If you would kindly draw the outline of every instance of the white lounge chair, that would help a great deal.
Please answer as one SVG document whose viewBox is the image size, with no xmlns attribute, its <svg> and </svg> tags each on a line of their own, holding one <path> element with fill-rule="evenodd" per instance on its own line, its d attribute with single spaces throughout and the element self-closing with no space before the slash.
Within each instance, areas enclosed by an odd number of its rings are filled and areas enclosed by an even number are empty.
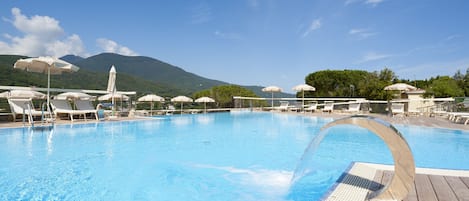
<svg viewBox="0 0 469 201">
<path fill-rule="evenodd" d="M 16 121 L 16 116 L 19 115 L 23 115 L 23 114 L 28 117 L 28 122 L 31 123 L 33 122 L 33 117 L 36 116 L 42 116 L 44 112 L 35 110 L 31 99 L 8 99 L 8 104 L 9 102 L 11 112 L 13 117 L 13 121 Z"/>
<path fill-rule="evenodd" d="M 348 104 L 348 107 L 347 112 L 353 113 L 357 113 L 361 111 L 360 110 L 361 103 L 357 102 L 352 102 Z"/>
<path fill-rule="evenodd" d="M 280 101 L 280 106 L 274 107 L 274 110 L 284 111 L 288 111 L 289 103 L 288 101 Z"/>
<path fill-rule="evenodd" d="M 398 115 L 403 115 L 404 117 L 405 113 L 404 108 L 404 104 L 400 103 L 392 103 L 391 106 L 391 111 L 393 116 Z"/>
<path fill-rule="evenodd" d="M 86 112 L 78 110 L 73 110 L 68 101 L 67 100 L 63 100 L 53 99 L 55 100 L 50 100 L 50 103 L 54 113 L 55 117 L 57 118 L 59 114 L 67 114 L 72 122 L 73 121 L 74 121 L 73 115 L 83 115 L 86 121 Z"/>
<path fill-rule="evenodd" d="M 168 115 L 172 115 L 176 110 L 176 108 L 172 105 L 168 105 L 167 110 L 165 110 L 165 114 Z"/>
<path fill-rule="evenodd" d="M 324 108 L 322 110 L 323 112 L 327 112 L 331 113 L 333 112 L 334 102 L 332 101 L 325 101 L 324 104 Z"/>
<path fill-rule="evenodd" d="M 97 112 L 98 110 L 92 105 L 91 101 L 87 100 L 76 100 L 75 103 L 77 110 L 78 110 L 85 113 L 85 121 L 86 119 L 86 114 L 93 114 L 95 116 L 96 120 L 100 120 L 99 119 Z"/>
<path fill-rule="evenodd" d="M 307 105 L 307 106 L 304 110 L 304 111 L 309 112 L 314 112 L 318 109 L 317 108 L 318 103 L 317 102 L 313 102 Z"/>
</svg>

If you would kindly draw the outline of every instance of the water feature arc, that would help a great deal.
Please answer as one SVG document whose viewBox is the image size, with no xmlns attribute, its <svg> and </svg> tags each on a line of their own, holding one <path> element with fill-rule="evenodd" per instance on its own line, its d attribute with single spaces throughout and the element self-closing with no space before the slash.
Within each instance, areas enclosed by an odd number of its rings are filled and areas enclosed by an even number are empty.
<svg viewBox="0 0 469 201">
<path fill-rule="evenodd" d="M 412 188 L 415 177 L 415 164 L 411 150 L 407 142 L 399 131 L 389 123 L 377 118 L 360 115 L 356 115 L 331 122 L 320 129 L 323 131 L 334 126 L 348 124 L 356 125 L 367 129 L 382 139 L 388 147 L 391 152 L 394 162 L 394 174 L 391 180 L 380 189 L 369 194 L 368 199 L 373 200 L 401 200 L 405 198 Z"/>
</svg>

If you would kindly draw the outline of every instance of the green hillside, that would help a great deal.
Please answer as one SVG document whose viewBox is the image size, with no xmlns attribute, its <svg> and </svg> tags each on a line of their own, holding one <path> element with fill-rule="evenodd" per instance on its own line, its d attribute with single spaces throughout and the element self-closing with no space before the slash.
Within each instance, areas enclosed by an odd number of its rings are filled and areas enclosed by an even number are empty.
<svg viewBox="0 0 469 201">
<path fill-rule="evenodd" d="M 149 93 L 155 93 L 161 96 L 170 97 L 178 95 L 190 95 L 196 92 L 216 86 L 229 84 L 228 83 L 204 78 L 194 74 L 187 72 L 182 69 L 148 57 L 131 57 L 114 54 L 106 53 L 87 58 L 83 58 L 71 55 L 66 55 L 63 59 L 75 64 L 80 67 L 80 71 L 70 74 L 66 73 L 61 75 L 55 75 L 51 76 L 51 88 L 58 88 L 81 89 L 91 89 L 104 90 L 107 88 L 108 72 L 111 65 L 115 65 L 117 70 L 117 86 L 118 90 L 129 91 L 137 91 L 138 96 Z M 0 85 L 47 87 L 47 75 L 36 73 L 30 73 L 25 71 L 13 69 L 14 62 L 21 58 L 26 58 L 26 56 L 10 55 L 0 55 Z M 262 86 L 242 86 L 252 91 L 261 97 L 270 97 L 270 93 L 261 92 Z M 292 97 L 295 95 L 283 93 L 276 93 L 275 97 Z"/>
<path fill-rule="evenodd" d="M 141 56 L 126 56 L 109 53 L 105 53 L 97 55 L 75 62 L 69 61 L 84 69 L 107 73 L 112 65 L 116 66 L 117 73 L 124 73 L 136 76 L 148 80 L 160 83 L 163 83 L 169 86 L 180 89 L 183 93 L 188 94 L 215 86 L 228 84 L 228 83 L 210 79 L 204 78 L 189 72 L 187 72 L 180 68 L 152 58 Z"/>
<path fill-rule="evenodd" d="M 72 73 L 65 73 L 61 75 L 51 75 L 51 87 L 54 88 L 83 89 L 89 89 L 104 90 L 107 88 L 108 74 L 107 72 L 96 72 L 82 68 L 78 72 Z M 25 56 L 7 55 L 0 55 L 0 85 L 25 86 L 47 87 L 47 75 L 38 73 L 32 73 L 20 70 L 13 69 L 14 62 L 21 58 L 25 58 Z M 168 85 L 145 80 L 138 77 L 122 73 L 118 73 L 116 86 L 118 90 L 129 91 L 137 91 L 138 95 L 149 93 L 155 93 L 161 96 L 166 96 L 170 97 L 183 94 L 188 95 L 180 90 Z"/>
<path fill-rule="evenodd" d="M 261 86 L 242 86 L 252 91 L 257 95 L 260 97 L 267 98 L 271 98 L 271 96 L 272 96 L 270 92 L 264 92 L 263 93 L 262 88 L 265 88 Z M 290 98 L 294 98 L 295 96 L 295 94 L 291 94 L 280 92 L 282 93 L 274 93 L 274 97 Z"/>
</svg>

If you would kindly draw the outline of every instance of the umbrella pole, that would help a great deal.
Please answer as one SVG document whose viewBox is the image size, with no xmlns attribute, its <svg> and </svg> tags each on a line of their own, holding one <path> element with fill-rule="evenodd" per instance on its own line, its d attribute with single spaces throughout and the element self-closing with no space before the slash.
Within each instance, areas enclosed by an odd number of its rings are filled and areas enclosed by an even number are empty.
<svg viewBox="0 0 469 201">
<path fill-rule="evenodd" d="M 47 91 L 47 107 L 46 105 L 47 109 L 48 114 L 50 111 L 49 107 L 50 99 L 50 67 L 48 67 L 48 76 Z"/>
<path fill-rule="evenodd" d="M 304 90 L 302 90 L 302 104 L 301 109 L 303 112 L 304 102 Z"/>
<path fill-rule="evenodd" d="M 181 114 L 180 112 L 181 116 L 183 112 L 183 102 L 181 102 Z"/>
<path fill-rule="evenodd" d="M 153 111 L 153 101 L 151 101 L 151 109 L 150 116 L 154 115 L 153 114 L 152 109 Z"/>
<path fill-rule="evenodd" d="M 274 101 L 273 96 L 274 98 L 273 93 L 272 91 L 271 95 L 272 93 L 271 103 L 272 111 L 274 108 L 274 102 L 273 104 Z"/>
<path fill-rule="evenodd" d="M 204 102 L 204 112 L 207 113 L 206 104 L 208 103 Z"/>
</svg>

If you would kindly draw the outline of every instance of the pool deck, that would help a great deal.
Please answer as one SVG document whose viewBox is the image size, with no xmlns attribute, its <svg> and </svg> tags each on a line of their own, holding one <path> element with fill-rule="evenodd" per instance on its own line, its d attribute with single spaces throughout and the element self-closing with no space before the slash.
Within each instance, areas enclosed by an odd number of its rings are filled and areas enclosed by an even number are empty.
<svg viewBox="0 0 469 201">
<path fill-rule="evenodd" d="M 436 169 L 416 168 L 416 176 L 413 187 L 407 196 L 403 201 L 469 201 L 469 171 L 457 170 Z M 323 199 L 326 201 L 366 201 L 368 194 L 381 188 L 390 181 L 393 175 L 393 166 L 365 163 L 354 163 L 350 169 L 338 180 L 334 186 Z"/>
</svg>

